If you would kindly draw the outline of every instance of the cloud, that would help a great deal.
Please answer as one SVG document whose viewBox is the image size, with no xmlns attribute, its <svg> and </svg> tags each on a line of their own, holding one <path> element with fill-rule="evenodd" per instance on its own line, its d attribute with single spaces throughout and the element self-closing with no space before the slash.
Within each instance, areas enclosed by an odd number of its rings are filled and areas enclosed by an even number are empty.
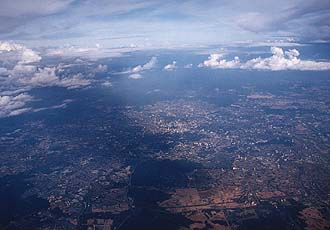
<svg viewBox="0 0 330 230">
<path fill-rule="evenodd" d="M 43 17 L 43 21 L 46 16 L 51 16 L 64 10 L 74 1 L 72 0 L 19 0 L 1 0 L 0 15 L 0 33 L 9 33 L 24 25 L 35 22 L 35 21 L 40 22 L 40 20 L 34 20 L 38 18 Z M 44 29 L 50 29 L 49 27 Z"/>
<path fill-rule="evenodd" d="M 306 46 L 306 44 L 300 43 L 296 43 L 298 42 L 294 39 L 296 38 L 288 37 L 284 37 L 286 38 L 272 40 L 260 41 L 255 41 L 251 40 L 243 41 L 236 42 L 231 44 L 231 46 L 244 47 L 263 47 L 261 46 L 268 47 L 274 46 L 277 47 L 293 47 Z"/>
<path fill-rule="evenodd" d="M 75 57 L 87 59 L 98 59 L 108 57 L 117 57 L 122 55 L 122 51 L 121 49 L 115 50 L 109 50 L 101 47 L 99 44 L 95 44 L 95 47 L 81 47 L 69 45 L 53 48 L 45 48 L 44 52 L 46 56 L 65 58 L 70 58 Z M 124 48 L 123 51 L 125 51 Z"/>
<path fill-rule="evenodd" d="M 24 75 L 25 76 L 33 74 L 37 71 L 37 67 L 33 65 L 27 65 L 17 64 L 17 66 L 16 64 L 12 70 L 7 70 L 7 74 L 9 74 L 13 77 Z"/>
<path fill-rule="evenodd" d="M 57 85 L 60 81 L 59 77 L 55 74 L 56 68 L 54 67 L 50 68 L 46 67 L 45 68 L 41 68 L 31 76 L 27 76 L 21 77 L 17 79 L 19 83 L 20 83 L 27 86 L 33 87 L 52 86 Z"/>
<path fill-rule="evenodd" d="M 6 77 L 4 81 L 0 83 L 0 90 L 4 90 L 0 94 L 0 117 L 6 117 L 10 116 L 17 115 L 30 111 L 36 112 L 40 110 L 27 107 L 27 102 L 31 101 L 33 97 L 25 93 L 33 88 L 40 87 L 48 87 L 52 86 L 63 87 L 70 90 L 74 89 L 83 88 L 89 86 L 92 82 L 92 80 L 84 78 L 82 74 L 78 74 L 66 76 L 59 77 L 56 73 L 56 67 L 45 67 L 43 68 L 38 68 L 35 73 L 25 75 L 22 73 L 9 77 Z M 57 108 L 56 106 L 49 108 Z"/>
<path fill-rule="evenodd" d="M 265 10 L 260 9 L 262 6 L 254 8 L 239 13 L 239 16 L 234 16 L 233 21 L 242 29 L 256 33 L 264 32 L 262 34 L 269 33 L 274 35 L 279 34 L 294 35 L 306 39 L 310 39 L 313 37 L 325 38 L 329 39 L 329 23 L 330 15 L 329 17 L 330 2 L 321 0 L 300 1 L 280 2 L 276 5 L 274 4 L 271 8 L 272 3 L 265 2 Z M 256 4 L 253 0 L 250 5 Z"/>
<path fill-rule="evenodd" d="M 193 64 L 188 64 L 184 66 L 185 69 L 189 69 L 193 67 Z"/>
<path fill-rule="evenodd" d="M 86 60 L 87 59 L 94 61 L 98 59 L 107 58 L 112 58 L 119 57 L 123 56 L 123 54 L 136 51 L 143 50 L 145 47 L 133 46 L 126 44 L 114 47 L 102 47 L 99 43 L 88 45 L 84 44 L 77 45 L 62 45 L 55 47 L 41 47 L 42 53 L 47 57 L 58 57 L 64 59 L 78 58 Z"/>
<path fill-rule="evenodd" d="M 176 69 L 177 68 L 176 63 L 176 61 L 173 61 L 172 64 L 169 64 L 164 67 L 164 70 L 168 71 L 172 71 Z"/>
<path fill-rule="evenodd" d="M 34 109 L 33 112 L 38 112 L 47 110 L 56 109 L 66 108 L 68 105 L 69 104 L 74 101 L 70 99 L 65 99 L 67 100 L 64 100 L 61 104 L 48 107 L 45 107 Z"/>
<path fill-rule="evenodd" d="M 295 36 L 302 40 L 307 37 L 313 40 L 329 40 L 329 22 L 330 2 L 326 0 L 294 0 L 262 1 L 252 0 L 248 1 L 210 0 L 205 4 L 200 0 L 181 1 L 141 0 L 86 0 L 82 1 L 66 0 L 2 0 L 0 11 L 0 39 L 23 40 L 37 46 L 47 46 L 60 45 L 68 43 L 76 45 L 96 43 L 100 44 L 107 43 L 108 47 L 114 48 L 129 44 L 146 47 L 151 43 L 155 48 L 165 44 L 171 47 L 189 45 L 193 46 L 208 45 L 218 42 L 229 42 L 238 37 L 243 40 L 255 39 L 266 40 L 280 35 Z"/>
<path fill-rule="evenodd" d="M 92 81 L 89 79 L 85 79 L 82 74 L 77 74 L 69 77 L 63 78 L 55 85 L 59 86 L 64 87 L 68 89 L 76 89 L 85 87 L 90 85 Z"/>
<path fill-rule="evenodd" d="M 130 74 L 128 78 L 131 79 L 138 80 L 136 79 L 141 79 L 142 77 L 142 75 L 137 73 L 133 74 Z"/>
<path fill-rule="evenodd" d="M 31 108 L 25 107 L 27 103 L 33 100 L 33 97 L 25 93 L 24 93 L 14 96 L 8 95 L 0 96 L 0 118 L 3 117 L 18 115 L 31 110 Z"/>
<path fill-rule="evenodd" d="M 149 70 L 155 67 L 157 63 L 157 61 L 158 61 L 156 57 L 152 57 L 149 62 L 148 62 L 145 64 L 141 66 L 141 65 L 136 66 L 129 71 L 132 73 L 137 73 L 147 70 Z"/>
<path fill-rule="evenodd" d="M 108 80 L 107 80 L 105 81 L 101 84 L 101 85 L 105 87 L 112 87 L 112 83 Z"/>
<path fill-rule="evenodd" d="M 48 1 L 42 0 L 27 0 L 21 1 L 5 0 L 1 0 L 0 16 L 15 17 L 25 16 L 25 17 L 29 16 L 42 15 L 53 14 L 61 10 L 62 10 L 70 4 L 73 0 L 52 0 Z"/>
<path fill-rule="evenodd" d="M 0 75 L 7 75 L 8 74 L 8 70 L 6 68 L 0 67 Z"/>
<path fill-rule="evenodd" d="M 277 47 L 271 47 L 272 56 L 265 58 L 260 57 L 249 60 L 244 63 L 241 63 L 239 58 L 237 57 L 233 60 L 228 61 L 224 59 L 222 54 L 211 54 L 208 59 L 199 65 L 199 67 L 208 67 L 218 69 L 236 69 L 259 70 L 266 70 L 277 71 L 284 70 L 315 71 L 319 71 L 330 70 L 330 62 L 321 62 L 309 60 L 302 60 L 298 58 L 300 54 L 298 50 L 292 49 L 285 51 L 281 48 Z"/>
<path fill-rule="evenodd" d="M 138 65 L 132 68 L 127 71 L 125 71 L 118 74 L 129 74 L 129 78 L 131 79 L 135 79 L 135 80 L 143 78 L 141 72 L 145 72 L 143 71 L 154 69 L 157 64 L 158 60 L 157 57 L 152 57 L 148 62 L 143 65 Z"/>
<path fill-rule="evenodd" d="M 238 57 L 235 57 L 235 59 L 230 61 L 225 60 L 227 59 L 222 59 L 224 55 L 222 54 L 212 54 L 207 58 L 209 59 L 203 62 L 204 63 L 199 64 L 199 67 L 205 67 L 218 68 L 225 69 L 240 68 L 240 61 Z"/>
<path fill-rule="evenodd" d="M 1 42 L 0 40 L 0 61 L 12 62 L 16 62 L 19 64 L 26 64 L 38 62 L 42 59 L 40 55 L 36 52 L 26 47 L 26 46 L 14 43 L 6 42 Z"/>
<path fill-rule="evenodd" d="M 103 73 L 108 71 L 108 67 L 109 66 L 100 64 L 96 67 L 95 72 L 98 73 Z"/>
<path fill-rule="evenodd" d="M 46 67 L 44 68 L 40 68 L 38 72 L 34 73 L 33 77 L 28 77 L 20 78 L 18 81 L 28 86 L 35 87 L 42 87 L 55 86 L 64 87 L 68 89 L 73 89 L 82 88 L 87 86 L 91 84 L 91 80 L 89 79 L 85 79 L 83 75 L 79 73 L 80 74 L 76 74 L 62 77 L 57 76 L 56 71 L 56 67 Z"/>
<path fill-rule="evenodd" d="M 41 56 L 36 52 L 20 44 L 7 42 L 0 42 L 0 60 L 0 64 L 6 67 L 0 67 L 0 75 L 7 76 L 1 84 L 0 87 L 11 86 L 15 85 L 18 89 L 23 87 L 27 89 L 37 87 L 42 87 L 55 86 L 66 87 L 69 89 L 84 87 L 91 83 L 90 79 L 86 79 L 80 74 L 73 75 L 69 74 L 60 76 L 56 74 L 61 71 L 62 65 L 50 67 L 39 67 L 35 64 L 41 60 Z M 92 72 L 102 72 L 107 71 L 107 66 L 99 64 Z"/>
<path fill-rule="evenodd" d="M 312 70 L 317 71 L 326 70 L 330 70 L 330 62 L 320 62 L 308 60 L 302 60 L 298 58 L 300 54 L 298 50 L 294 49 L 289 50 L 284 52 L 283 49 L 276 47 L 271 47 L 271 51 L 273 55 L 268 58 L 256 58 L 248 61 L 240 67 L 243 69 L 249 69 L 270 70 L 274 71 L 283 70 Z"/>
<path fill-rule="evenodd" d="M 0 95 L 1 99 L 0 104 L 0 117 L 3 117 L 21 114 L 28 111 L 35 111 L 28 107 L 27 108 L 27 103 L 33 99 L 27 92 L 33 88 L 42 87 L 49 87 L 53 86 L 62 87 L 69 89 L 76 89 L 86 87 L 91 84 L 96 73 L 107 71 L 107 66 L 99 64 L 96 68 L 89 68 L 90 73 L 86 70 L 85 75 L 79 74 L 73 74 L 69 71 L 65 72 L 62 68 L 63 65 L 59 64 L 58 66 L 52 65 L 45 67 L 40 63 L 41 57 L 38 53 L 22 45 L 9 42 L 0 42 Z"/>
</svg>

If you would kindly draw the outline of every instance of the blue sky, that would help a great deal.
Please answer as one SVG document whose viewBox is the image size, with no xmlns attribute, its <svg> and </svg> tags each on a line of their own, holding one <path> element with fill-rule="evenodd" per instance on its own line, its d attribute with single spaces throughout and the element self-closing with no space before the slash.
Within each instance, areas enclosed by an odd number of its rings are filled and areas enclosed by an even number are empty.
<svg viewBox="0 0 330 230">
<path fill-rule="evenodd" d="M 136 82 L 146 77 L 154 70 L 171 75 L 180 70 L 202 70 L 213 69 L 217 71 L 227 70 L 254 71 L 308 71 L 329 73 L 330 69 L 329 53 L 330 47 L 330 0 L 165 0 L 14 0 L 0 0 L 0 118 L 20 115 L 24 113 L 65 108 L 71 101 L 64 101 L 60 104 L 42 108 L 35 108 L 30 104 L 39 100 L 31 93 L 33 89 L 58 87 L 70 90 L 83 89 L 94 86 L 112 88 L 111 76 L 120 76 Z M 123 69 L 117 70 L 113 60 L 120 57 L 125 59 Z M 146 53 L 145 57 L 136 59 L 134 64 L 127 61 L 133 54 Z M 188 60 L 174 54 L 179 50 L 191 55 Z M 172 53 L 171 60 L 161 61 L 166 52 Z M 198 57 L 199 63 L 190 62 L 193 56 Z"/>
<path fill-rule="evenodd" d="M 328 42 L 330 38 L 330 1 L 324 0 L 231 0 L 95 0 L 0 0 L 0 40 L 10 40 L 25 44 L 31 47 L 74 45 L 82 47 L 89 47 L 98 44 L 103 47 L 162 47 L 166 48 L 177 47 L 191 47 L 205 46 L 213 44 L 226 44 L 236 42 L 253 41 L 257 42 L 271 40 L 283 40 L 299 42 Z"/>
</svg>

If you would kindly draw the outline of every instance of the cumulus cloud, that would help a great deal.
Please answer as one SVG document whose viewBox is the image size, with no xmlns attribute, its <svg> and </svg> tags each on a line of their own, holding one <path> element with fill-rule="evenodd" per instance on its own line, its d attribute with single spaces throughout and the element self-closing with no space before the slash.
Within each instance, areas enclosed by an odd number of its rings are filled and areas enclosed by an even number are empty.
<svg viewBox="0 0 330 230">
<path fill-rule="evenodd" d="M 14 43 L 6 42 L 1 42 L 0 40 L 0 53 L 2 57 L 0 60 L 6 59 L 4 60 L 9 61 L 17 61 L 19 65 L 20 64 L 27 64 L 35 62 L 39 62 L 41 60 L 41 56 L 36 52 L 22 45 Z"/>
<path fill-rule="evenodd" d="M 310 60 L 302 60 L 298 58 L 300 54 L 298 50 L 292 49 L 285 51 L 281 48 L 277 47 L 271 47 L 272 56 L 265 58 L 258 57 L 247 61 L 242 63 L 238 57 L 235 57 L 234 60 L 227 61 L 222 54 L 211 54 L 208 59 L 199 65 L 199 67 L 207 67 L 219 69 L 231 69 L 264 70 L 278 71 L 283 70 L 291 70 L 308 71 L 306 70 L 315 71 L 330 70 L 330 62 L 321 62 Z"/>
<path fill-rule="evenodd" d="M 14 86 L 19 89 L 23 89 L 26 91 L 33 88 L 38 87 L 48 87 L 53 86 L 64 87 L 68 89 L 75 89 L 85 87 L 91 84 L 93 80 L 85 78 L 82 74 L 77 74 L 59 77 L 56 73 L 56 67 L 46 67 L 44 68 L 39 68 L 36 72 L 31 75 L 24 75 L 20 76 L 16 75 L 9 78 L 7 82 L 5 81 L 1 86 L 5 88 L 6 84 L 12 88 Z"/>
<path fill-rule="evenodd" d="M 184 66 L 185 69 L 189 69 L 193 67 L 193 64 L 188 64 Z"/>
<path fill-rule="evenodd" d="M 111 82 L 107 80 L 108 81 L 104 81 L 101 85 L 105 87 L 112 87 L 112 83 Z"/>
<path fill-rule="evenodd" d="M 85 79 L 82 74 L 77 74 L 69 77 L 63 78 L 57 83 L 57 86 L 66 87 L 64 88 L 71 89 L 76 89 L 85 87 L 90 85 L 91 84 L 91 80 L 89 79 Z"/>
<path fill-rule="evenodd" d="M 172 71 L 176 69 L 177 68 L 176 63 L 176 61 L 173 61 L 172 64 L 169 64 L 164 67 L 164 70 L 168 71 Z"/>
<path fill-rule="evenodd" d="M 133 74 L 130 74 L 128 78 L 131 79 L 138 80 L 136 79 L 141 79 L 142 77 L 142 75 L 137 73 Z"/>
<path fill-rule="evenodd" d="M 9 42 L 0 42 L 0 94 L 1 98 L 0 107 L 0 117 L 4 117 L 8 116 L 17 115 L 31 110 L 31 108 L 26 107 L 27 103 L 32 100 L 32 97 L 27 94 L 28 91 L 37 87 L 48 87 L 52 86 L 63 87 L 69 89 L 83 88 L 91 84 L 93 80 L 91 79 L 95 74 L 95 73 L 107 71 L 107 65 L 99 65 L 95 68 L 90 68 L 90 74 L 86 75 L 69 73 L 71 71 L 65 72 L 61 71 L 62 65 L 47 67 L 41 67 L 40 61 L 41 57 L 38 53 L 22 45 Z"/>
<path fill-rule="evenodd" d="M 50 67 L 39 67 L 35 64 L 41 60 L 41 56 L 39 54 L 23 45 L 9 42 L 0 42 L 0 61 L 3 61 L 2 65 L 7 67 L 1 67 L 0 71 L 0 75 L 6 75 L 8 76 L 0 86 L 4 87 L 7 84 L 12 86 L 29 88 L 38 87 L 55 86 L 66 87 L 70 89 L 83 87 L 89 85 L 91 81 L 84 78 L 81 74 L 71 75 L 70 74 L 66 75 L 58 76 L 58 72 L 60 72 L 62 65 Z M 93 72 L 103 72 L 107 71 L 107 66 L 99 64 Z M 12 69 L 8 67 L 13 66 Z"/>
<path fill-rule="evenodd" d="M 224 55 L 222 54 L 212 54 L 207 58 L 209 59 L 205 61 L 198 66 L 200 67 L 204 67 L 219 68 L 224 69 L 239 68 L 241 64 L 239 58 L 237 57 L 234 58 L 234 60 L 228 61 L 225 59 L 223 59 Z"/>
<path fill-rule="evenodd" d="M 17 66 L 16 64 L 12 70 L 7 70 L 7 74 L 11 74 L 9 75 L 16 77 L 14 76 L 19 76 L 23 75 L 27 76 L 33 74 L 37 71 L 37 67 L 33 65 L 27 65 L 17 64 Z"/>
<path fill-rule="evenodd" d="M 271 70 L 275 71 L 282 70 L 313 70 L 317 71 L 326 70 L 330 70 L 330 62 L 320 62 L 309 60 L 302 60 L 298 58 L 300 54 L 298 50 L 292 49 L 287 51 L 283 51 L 283 49 L 276 47 L 271 47 L 271 51 L 273 55 L 268 58 L 261 58 L 259 57 L 248 61 L 241 67 L 244 69 L 250 69 Z"/>
<path fill-rule="evenodd" d="M 134 67 L 135 68 L 132 68 L 130 72 L 133 73 L 138 73 L 145 70 L 149 70 L 155 67 L 157 63 L 157 59 L 156 57 L 152 57 L 150 60 L 150 61 L 143 65 L 139 65 Z"/>
<path fill-rule="evenodd" d="M 102 73 L 107 72 L 108 68 L 108 67 L 109 66 L 100 64 L 96 67 L 95 72 L 98 73 Z"/>
<path fill-rule="evenodd" d="M 152 57 L 148 62 L 143 65 L 138 65 L 132 68 L 127 71 L 122 72 L 119 74 L 129 74 L 129 78 L 131 79 L 135 79 L 135 80 L 143 78 L 141 72 L 152 69 L 156 66 L 158 61 L 157 57 Z"/>
<path fill-rule="evenodd" d="M 8 70 L 6 68 L 0 67 L 0 75 L 7 75 L 8 74 Z"/>
<path fill-rule="evenodd" d="M 33 100 L 33 97 L 25 93 L 22 93 L 15 96 L 8 95 L 0 96 L 0 118 L 3 117 L 18 115 L 27 111 L 31 110 L 31 108 L 25 107 L 27 103 Z"/>
<path fill-rule="evenodd" d="M 39 71 L 34 73 L 32 76 L 28 76 L 19 78 L 18 81 L 19 82 L 25 85 L 33 87 L 47 86 L 51 86 L 55 85 L 59 82 L 59 78 L 56 74 L 55 72 L 56 68 L 55 67 L 49 68 L 46 67 L 44 68 L 39 69 Z"/>
</svg>

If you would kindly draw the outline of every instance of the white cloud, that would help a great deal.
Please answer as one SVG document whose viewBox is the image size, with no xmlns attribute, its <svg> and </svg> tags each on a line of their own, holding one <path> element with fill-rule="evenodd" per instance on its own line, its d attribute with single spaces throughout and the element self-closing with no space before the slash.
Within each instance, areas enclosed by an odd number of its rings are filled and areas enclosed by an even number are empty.
<svg viewBox="0 0 330 230">
<path fill-rule="evenodd" d="M 326 70 L 330 70 L 330 62 L 321 62 L 309 60 L 302 60 L 298 58 L 300 54 L 298 50 L 292 49 L 285 51 L 281 48 L 277 47 L 271 47 L 272 56 L 265 58 L 258 57 L 247 61 L 245 63 L 241 63 L 239 58 L 236 56 L 234 60 L 227 61 L 226 59 L 223 59 L 223 55 L 219 54 L 211 54 L 208 59 L 199 65 L 199 67 L 207 67 L 219 69 L 229 69 L 266 70 L 276 71 L 285 70 L 298 70 L 302 71 L 309 70 L 317 71 Z"/>
<path fill-rule="evenodd" d="M 7 75 L 8 74 L 8 70 L 6 68 L 0 67 L 0 75 Z"/>
<path fill-rule="evenodd" d="M 12 90 L 8 90 L 0 91 L 0 96 L 11 96 L 23 93 L 27 91 L 26 89 L 22 88 L 20 89 Z"/>
<path fill-rule="evenodd" d="M 193 67 L 193 64 L 188 64 L 184 66 L 185 69 L 189 69 Z"/>
<path fill-rule="evenodd" d="M 17 81 L 25 85 L 33 87 L 48 86 L 52 86 L 58 84 L 59 80 L 60 81 L 59 77 L 55 74 L 56 68 L 54 67 L 50 68 L 46 67 L 45 68 L 41 68 L 31 76 L 21 77 Z"/>
<path fill-rule="evenodd" d="M 41 56 L 36 52 L 22 45 L 14 43 L 6 42 L 1 42 L 0 40 L 0 52 L 1 56 L 4 56 L 7 60 L 12 61 L 17 61 L 19 65 L 20 64 L 27 64 L 31 63 L 38 62 L 41 60 Z"/>
<path fill-rule="evenodd" d="M 141 71 L 142 72 L 148 70 L 150 70 L 154 68 L 157 64 L 158 60 L 157 61 L 157 57 L 152 57 L 148 62 L 143 65 L 138 65 L 126 71 L 118 73 L 121 74 L 129 74 L 128 78 L 133 79 L 141 79 L 142 77 Z"/>
<path fill-rule="evenodd" d="M 26 48 L 22 50 L 22 54 L 21 61 L 18 63 L 29 64 L 27 63 L 39 62 L 41 60 L 41 56 L 39 56 L 39 54 L 31 50 L 31 49 Z"/>
<path fill-rule="evenodd" d="M 8 95 L 0 96 L 0 117 L 4 117 L 18 115 L 25 112 L 29 111 L 31 109 L 25 107 L 27 103 L 33 100 L 33 97 L 25 93 L 24 93 L 14 96 Z"/>
<path fill-rule="evenodd" d="M 176 61 L 173 61 L 172 64 L 169 64 L 164 67 L 164 70 L 168 71 L 172 71 L 176 69 L 177 68 L 176 63 Z"/>
<path fill-rule="evenodd" d="M 284 52 L 283 49 L 276 47 L 271 47 L 271 51 L 273 55 L 267 58 L 256 58 L 248 61 L 240 67 L 243 69 L 249 69 L 270 70 L 274 71 L 285 70 L 317 70 L 315 71 L 322 70 L 330 70 L 330 62 L 320 62 L 308 60 L 302 60 L 298 58 L 300 54 L 298 50 L 294 49 L 289 50 Z"/>
<path fill-rule="evenodd" d="M 51 48 L 47 50 L 46 51 L 46 55 L 49 56 L 69 57 L 84 57 L 85 55 L 85 54 L 89 56 L 92 53 L 98 53 L 99 51 L 99 47 L 86 48 L 82 48 L 73 46 L 67 46 L 63 47 Z"/>
<path fill-rule="evenodd" d="M 15 65 L 13 69 L 9 71 L 8 70 L 8 74 L 12 75 L 13 76 L 26 75 L 30 75 L 36 72 L 37 71 L 37 67 L 33 65 L 26 65 L 18 64 L 16 65 Z"/>
<path fill-rule="evenodd" d="M 234 60 L 228 61 L 226 59 L 222 59 L 224 55 L 222 54 L 212 54 L 207 58 L 209 59 L 205 61 L 198 66 L 201 67 L 206 67 L 217 68 L 226 69 L 239 68 L 240 66 L 240 61 L 238 57 L 235 57 Z"/>
<path fill-rule="evenodd" d="M 36 111 L 26 106 L 27 102 L 31 101 L 33 98 L 26 93 L 33 88 L 38 87 L 46 87 L 53 86 L 64 87 L 68 89 L 74 89 L 86 87 L 92 83 L 91 78 L 98 72 L 102 72 L 107 71 L 107 65 L 99 65 L 95 68 L 90 69 L 90 73 L 85 75 L 79 74 L 71 74 L 70 71 L 66 72 L 61 71 L 62 65 L 47 67 L 40 67 L 41 56 L 32 50 L 22 45 L 8 42 L 0 42 L 0 98 L 0 117 L 16 115 L 29 111 Z"/>
<path fill-rule="evenodd" d="M 138 79 L 141 79 L 142 77 L 142 75 L 137 73 L 129 75 L 129 77 L 127 78 L 136 80 Z"/>
<path fill-rule="evenodd" d="M 96 67 L 95 72 L 98 73 L 102 73 L 107 72 L 108 68 L 108 67 L 109 66 L 100 64 Z"/>
<path fill-rule="evenodd" d="M 145 64 L 141 66 L 142 65 L 135 66 L 137 67 L 132 68 L 130 72 L 133 73 L 138 73 L 145 70 L 149 70 L 155 67 L 157 63 L 157 59 L 156 57 L 152 57 L 149 62 L 148 62 Z"/>
<path fill-rule="evenodd" d="M 35 63 L 41 61 L 41 56 L 32 50 L 20 44 L 8 42 L 0 42 L 0 61 L 3 60 L 3 65 L 14 66 L 10 68 L 0 67 L 0 75 L 8 75 L 8 78 L 4 78 L 5 80 L 1 83 L 1 87 L 11 86 L 16 85 L 16 90 L 21 88 L 28 89 L 36 87 L 58 86 L 70 89 L 84 87 L 91 83 L 90 79 L 85 79 L 82 75 L 78 74 L 74 75 L 64 75 L 60 77 L 57 75 L 62 66 L 61 64 L 57 67 L 46 67 L 42 68 L 35 65 Z M 107 66 L 99 64 L 93 72 L 102 72 L 107 71 Z"/>
<path fill-rule="evenodd" d="M 44 87 L 55 86 L 64 87 L 68 89 L 73 89 L 82 88 L 87 86 L 91 84 L 91 80 L 86 78 L 82 74 L 68 75 L 59 77 L 56 72 L 59 70 L 55 67 L 51 67 L 37 68 L 33 66 L 24 66 L 18 65 L 20 68 L 16 68 L 17 66 L 10 72 L 11 74 L 8 82 L 7 83 L 8 86 L 15 85 L 19 89 L 23 88 L 26 90 L 37 87 Z M 4 82 L 2 86 L 6 86 Z"/>
<path fill-rule="evenodd" d="M 112 87 L 112 83 L 111 82 L 107 80 L 108 81 L 103 82 L 101 85 L 105 87 Z"/>
<path fill-rule="evenodd" d="M 55 85 L 59 86 L 64 87 L 68 89 L 76 89 L 85 87 L 90 85 L 91 84 L 91 80 L 89 79 L 85 79 L 82 74 L 77 74 L 69 77 L 63 78 Z"/>
<path fill-rule="evenodd" d="M 290 37 L 289 37 L 285 39 L 281 39 L 277 40 L 278 39 L 273 40 L 259 41 L 251 40 L 235 42 L 232 44 L 231 44 L 232 46 L 243 47 L 262 47 L 260 46 L 269 47 L 273 47 L 271 46 L 280 47 L 295 47 L 306 46 L 306 44 L 301 43 L 297 43 L 294 38 Z"/>
<path fill-rule="evenodd" d="M 54 57 L 67 58 L 72 58 L 74 57 L 79 58 L 83 57 L 85 59 L 89 59 L 94 60 L 102 58 L 116 57 L 120 57 L 123 53 L 132 51 L 136 50 L 136 48 L 124 47 L 108 49 L 107 48 L 103 48 L 98 44 L 97 43 L 95 47 L 81 47 L 69 45 L 63 46 L 62 47 L 50 48 L 45 49 L 44 52 L 46 56 Z"/>
<path fill-rule="evenodd" d="M 73 102 L 73 100 L 69 99 L 64 100 L 61 104 L 60 104 L 48 107 L 38 108 L 39 109 L 34 109 L 33 112 L 38 112 L 46 110 L 55 109 L 60 109 L 65 108 L 67 107 L 69 103 Z"/>
<path fill-rule="evenodd" d="M 24 46 L 19 44 L 7 42 L 0 42 L 0 52 L 6 51 L 7 52 L 13 51 L 16 50 L 20 50 L 24 48 Z"/>
</svg>

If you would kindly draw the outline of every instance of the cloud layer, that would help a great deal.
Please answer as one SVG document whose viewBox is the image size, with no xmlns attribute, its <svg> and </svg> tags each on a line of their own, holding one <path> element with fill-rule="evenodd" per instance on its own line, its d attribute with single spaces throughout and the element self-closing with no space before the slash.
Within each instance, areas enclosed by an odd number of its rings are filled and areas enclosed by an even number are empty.
<svg viewBox="0 0 330 230">
<path fill-rule="evenodd" d="M 292 49 L 285 51 L 281 48 L 277 47 L 271 47 L 272 56 L 265 58 L 258 57 L 258 58 L 251 59 L 245 62 L 241 62 L 239 57 L 235 57 L 234 59 L 229 61 L 225 59 L 223 54 L 211 54 L 208 59 L 199 65 L 199 67 L 206 67 L 218 69 L 236 69 L 259 70 L 265 70 L 278 71 L 282 70 L 315 71 L 321 71 L 330 70 L 330 62 L 321 62 L 309 60 L 302 60 L 298 58 L 300 54 L 298 50 Z"/>
<path fill-rule="evenodd" d="M 34 98 L 27 94 L 23 93 L 15 96 L 0 96 L 0 118 L 3 117 L 18 115 L 31 110 L 31 108 L 27 107 L 26 106 L 27 103 L 33 100 L 33 99 Z"/>
<path fill-rule="evenodd" d="M 61 64 L 49 66 L 44 66 L 40 62 L 42 58 L 40 54 L 20 44 L 9 42 L 0 42 L 0 117 L 3 117 L 17 115 L 32 110 L 26 105 L 34 99 L 29 93 L 30 90 L 37 87 L 50 87 L 54 86 L 61 87 L 68 89 L 73 89 L 82 88 L 88 86 L 92 83 L 94 74 L 107 72 L 107 66 L 99 64 L 94 69 L 90 70 L 90 73 L 86 72 L 86 76 L 79 73 L 72 74 L 66 70 L 66 66 Z"/>
<path fill-rule="evenodd" d="M 207 0 L 207 4 L 201 0 L 180 1 L 172 0 L 165 1 L 159 0 L 86 0 L 82 1 L 66 0 L 2 0 L 0 10 L 0 39 L 7 40 L 18 40 L 36 46 L 60 46 L 67 44 L 93 46 L 98 43 L 107 48 L 137 46 L 142 48 L 151 47 L 179 47 L 206 45 L 225 42 L 252 40 L 264 41 L 276 37 L 295 37 L 301 41 L 330 40 L 330 2 L 326 0 L 310 0 L 306 1 L 300 0 L 269 0 L 260 2 L 260 0 Z M 84 50 L 74 50 L 74 52 L 89 54 Z M 62 53 L 54 48 L 53 53 Z M 65 51 L 66 56 L 71 54 Z"/>
<path fill-rule="evenodd" d="M 41 60 L 41 56 L 36 52 L 22 45 L 14 43 L 6 42 L 1 42 L 0 40 L 0 61 L 17 61 L 18 64 L 27 64 L 35 62 L 39 62 Z"/>
</svg>

